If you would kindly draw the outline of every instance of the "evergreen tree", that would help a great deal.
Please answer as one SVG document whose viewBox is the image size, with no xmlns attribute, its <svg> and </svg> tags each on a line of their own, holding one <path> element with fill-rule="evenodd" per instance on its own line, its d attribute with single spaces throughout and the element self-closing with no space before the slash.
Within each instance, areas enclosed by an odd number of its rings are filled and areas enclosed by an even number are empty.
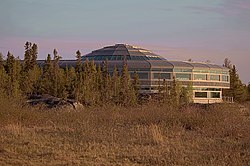
<svg viewBox="0 0 250 166">
<path fill-rule="evenodd" d="M 166 80 L 164 78 L 163 80 L 163 84 L 161 88 L 161 90 L 163 102 L 165 104 L 169 102 L 169 88 Z"/>
<path fill-rule="evenodd" d="M 0 70 L 4 70 L 4 60 L 3 55 L 0 51 Z"/>
<path fill-rule="evenodd" d="M 119 104 L 119 94 L 121 90 L 120 86 L 121 82 L 120 84 L 120 79 L 117 68 L 115 65 L 113 72 L 111 84 L 112 86 L 112 98 L 113 102 L 117 104 L 118 102 Z"/>
<path fill-rule="evenodd" d="M 15 58 L 9 51 L 7 55 L 6 65 L 6 69 L 8 77 L 7 82 L 7 86 L 6 90 L 8 95 L 12 97 L 17 98 L 21 97 L 20 88 L 20 77 L 21 67 L 20 60 Z"/>
<path fill-rule="evenodd" d="M 64 72 L 62 68 L 61 70 L 59 66 L 59 62 L 61 58 L 61 57 L 56 49 L 54 49 L 53 52 L 54 57 L 52 65 L 52 77 L 53 91 L 53 95 L 57 97 L 60 97 L 65 98 L 67 96 L 66 91 L 65 85 L 66 83 L 64 75 Z"/>
<path fill-rule="evenodd" d="M 41 71 L 37 64 L 38 48 L 36 44 L 33 44 L 33 46 L 30 42 L 26 42 L 25 47 L 25 51 L 24 60 L 22 68 L 21 77 L 21 89 L 23 93 L 23 94 L 28 95 L 35 94 L 39 93 L 40 89 L 40 84 L 39 80 L 41 77 Z"/>
<path fill-rule="evenodd" d="M 122 69 L 121 80 L 121 85 L 120 100 L 121 104 L 126 105 L 132 105 L 136 104 L 136 96 L 133 86 L 131 84 L 130 80 L 130 76 L 128 72 L 127 64 L 125 62 Z"/>
<path fill-rule="evenodd" d="M 101 81 L 102 79 L 101 86 L 101 99 L 103 104 L 108 102 L 109 101 L 110 93 L 109 89 L 110 87 L 110 77 L 108 69 L 108 62 L 106 59 L 103 63 L 102 68 L 102 77 Z"/>
<path fill-rule="evenodd" d="M 53 88 L 53 82 L 52 78 L 53 72 L 53 66 L 51 58 L 51 56 L 49 53 L 45 61 L 45 63 L 43 68 L 42 81 L 42 87 L 41 92 L 44 94 L 48 94 L 53 95 L 53 90 L 54 86 Z"/>
<path fill-rule="evenodd" d="M 179 108 L 180 104 L 180 97 L 181 87 L 179 82 L 175 80 L 177 79 L 174 77 L 173 80 L 170 92 L 170 96 L 172 100 L 172 103 L 174 108 Z"/>
<path fill-rule="evenodd" d="M 248 100 L 250 100 L 250 82 L 249 82 L 247 87 L 248 93 Z"/>
<path fill-rule="evenodd" d="M 76 80 L 77 78 L 75 70 L 73 67 L 67 68 L 69 67 L 66 67 L 65 71 L 66 79 L 65 77 L 66 81 L 66 90 L 68 94 L 68 98 L 73 99 L 75 99 L 75 95 L 74 93 L 76 88 L 75 84 L 76 86 Z"/>
<path fill-rule="evenodd" d="M 230 71 L 230 84 L 229 95 L 233 97 L 235 101 L 241 102 L 246 100 L 247 94 L 246 96 L 247 92 L 246 94 L 246 89 L 239 78 L 235 65 L 233 65 L 231 70 Z"/>
<path fill-rule="evenodd" d="M 223 66 L 227 68 L 232 69 L 232 65 L 230 60 L 227 58 L 224 60 L 224 62 Z"/>
<path fill-rule="evenodd" d="M 76 53 L 76 69 L 75 69 L 77 73 L 81 73 L 82 69 L 82 65 L 81 56 L 81 52 L 78 50 Z"/>
<path fill-rule="evenodd" d="M 0 82 L 0 95 L 3 95 L 0 97 L 5 97 L 7 85 L 7 81 L 8 79 L 4 66 L 4 59 L 2 53 L 0 53 L 0 79 L 1 77 Z"/>
<path fill-rule="evenodd" d="M 31 68 L 33 68 L 37 66 L 37 62 L 38 52 L 38 47 L 35 43 L 32 45 L 31 52 L 31 61 L 30 59 Z"/>
<path fill-rule="evenodd" d="M 29 68 L 30 70 L 32 66 L 31 67 L 32 52 L 32 44 L 30 42 L 26 42 L 24 48 L 25 46 L 25 51 L 23 65 L 23 72 L 26 72 L 24 73 L 28 72 Z"/>
<path fill-rule="evenodd" d="M 7 56 L 5 68 L 7 74 L 10 75 L 12 74 L 12 72 L 15 60 L 15 58 L 8 50 Z"/>
<path fill-rule="evenodd" d="M 136 94 L 136 97 L 138 97 L 140 85 L 139 79 L 139 75 L 138 75 L 137 71 L 134 71 L 133 78 L 132 86 L 133 86 L 135 94 Z"/>
</svg>

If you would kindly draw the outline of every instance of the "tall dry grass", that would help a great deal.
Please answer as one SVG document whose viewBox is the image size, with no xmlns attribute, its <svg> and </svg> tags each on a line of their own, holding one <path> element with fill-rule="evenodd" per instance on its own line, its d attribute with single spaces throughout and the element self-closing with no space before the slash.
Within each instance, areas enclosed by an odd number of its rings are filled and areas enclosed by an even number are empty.
<svg viewBox="0 0 250 166">
<path fill-rule="evenodd" d="M 170 108 L 166 105 L 160 106 L 153 103 L 144 104 L 135 108 L 127 108 L 115 106 L 110 106 L 90 108 L 86 108 L 82 110 L 72 111 L 63 110 L 59 111 L 52 111 L 42 107 L 30 107 L 26 105 L 21 105 L 7 99 L 1 99 L 0 106 L 0 165 L 112 165 L 223 165 L 250 165 L 250 134 L 249 130 L 250 126 L 250 102 L 244 105 L 232 104 L 225 104 L 211 105 L 207 107 L 194 106 L 190 106 L 177 110 Z"/>
</svg>

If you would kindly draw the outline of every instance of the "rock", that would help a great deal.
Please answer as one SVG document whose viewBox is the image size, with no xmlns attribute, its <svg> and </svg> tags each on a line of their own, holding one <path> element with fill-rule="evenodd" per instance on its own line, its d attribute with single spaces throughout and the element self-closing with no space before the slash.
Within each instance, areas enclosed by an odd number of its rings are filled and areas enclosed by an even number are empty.
<svg viewBox="0 0 250 166">
<path fill-rule="evenodd" d="M 75 102 L 71 105 L 73 105 L 74 109 L 79 110 L 83 109 L 85 107 L 79 102 Z"/>
<path fill-rule="evenodd" d="M 44 105 L 48 108 L 58 109 L 69 110 L 78 110 L 83 109 L 83 105 L 77 101 L 68 99 L 66 100 L 59 98 L 46 94 L 42 95 L 33 95 L 29 97 L 29 100 L 27 100 L 27 103 L 34 106 L 35 105 Z"/>
</svg>

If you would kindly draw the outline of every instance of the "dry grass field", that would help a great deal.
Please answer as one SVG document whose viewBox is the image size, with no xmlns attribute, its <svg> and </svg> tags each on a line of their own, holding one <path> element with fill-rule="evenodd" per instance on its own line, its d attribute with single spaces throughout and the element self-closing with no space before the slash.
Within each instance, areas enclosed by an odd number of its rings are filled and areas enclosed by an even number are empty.
<svg viewBox="0 0 250 166">
<path fill-rule="evenodd" d="M 73 111 L 63 110 L 47 110 L 37 107 L 21 106 L 14 101 L 10 101 L 6 99 L 1 99 L 0 106 L 0 165 L 231 165 L 235 166 L 244 165 L 250 165 L 250 103 L 246 103 L 246 107 L 235 104 L 230 104 L 210 105 L 209 107 L 191 106 L 178 110 L 171 109 L 166 106 L 160 106 L 150 103 L 134 108 L 126 108 L 114 106 L 99 108 L 86 108 L 82 110 Z"/>
</svg>

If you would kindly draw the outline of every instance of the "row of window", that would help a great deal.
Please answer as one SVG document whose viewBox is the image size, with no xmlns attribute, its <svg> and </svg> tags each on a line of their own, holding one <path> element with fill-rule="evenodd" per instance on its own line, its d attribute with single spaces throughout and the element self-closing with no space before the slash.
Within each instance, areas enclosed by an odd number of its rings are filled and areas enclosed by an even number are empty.
<svg viewBox="0 0 250 166">
<path fill-rule="evenodd" d="M 195 98 L 220 98 L 220 92 L 210 92 L 210 96 L 208 96 L 208 92 L 195 92 Z"/>
<path fill-rule="evenodd" d="M 207 73 L 220 74 L 230 74 L 228 73 L 230 72 L 226 71 L 221 70 L 223 71 L 219 70 L 200 70 L 194 69 L 193 72 L 196 73 Z"/>
<path fill-rule="evenodd" d="M 84 56 L 83 55 L 82 60 L 84 60 L 88 59 L 90 61 L 94 60 L 95 61 L 103 61 L 107 60 L 109 61 L 113 61 L 117 60 L 115 61 L 130 60 L 140 61 L 149 60 L 161 60 L 161 58 L 156 56 L 134 56 L 114 55 L 116 56 L 108 55 L 99 55 L 97 56 Z"/>
<path fill-rule="evenodd" d="M 221 75 L 211 75 L 210 74 L 210 80 L 215 81 L 220 81 L 229 82 L 229 76 L 225 75 L 219 76 Z M 208 80 L 208 77 L 209 75 L 205 74 L 194 74 L 194 80 Z"/>
<path fill-rule="evenodd" d="M 153 79 L 171 79 L 171 73 L 153 73 Z M 175 75 L 177 80 L 185 81 L 186 80 L 191 80 L 191 74 L 176 73 L 176 75 Z M 222 81 L 227 82 L 229 81 L 229 77 L 224 75 L 221 77 L 219 76 L 221 75 L 210 75 L 210 80 L 217 81 L 221 81 L 221 79 L 222 77 Z M 205 75 L 196 75 L 195 73 L 194 78 L 194 80 L 208 80 L 207 77 L 209 76 Z M 142 79 L 149 79 L 149 73 L 142 73 L 138 72 L 139 78 Z M 133 75 L 133 72 L 129 72 L 132 73 Z"/>
<path fill-rule="evenodd" d="M 193 88 L 193 90 L 202 91 L 221 91 L 221 89 L 219 88 L 200 88 L 197 87 Z"/>
</svg>

